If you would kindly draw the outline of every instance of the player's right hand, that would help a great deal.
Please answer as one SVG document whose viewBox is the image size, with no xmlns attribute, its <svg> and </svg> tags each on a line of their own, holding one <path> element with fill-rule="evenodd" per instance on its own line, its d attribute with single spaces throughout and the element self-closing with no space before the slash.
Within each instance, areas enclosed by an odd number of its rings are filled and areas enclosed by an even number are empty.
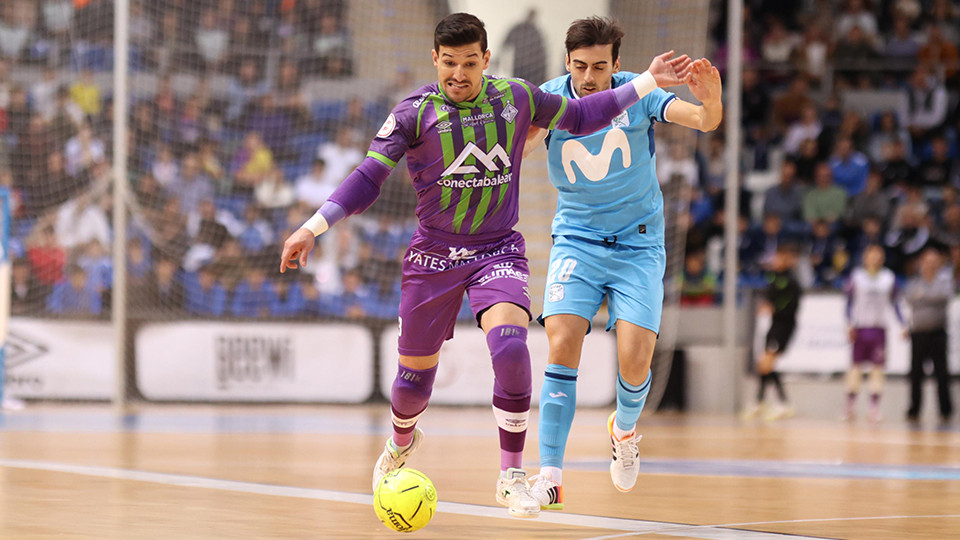
<svg viewBox="0 0 960 540">
<path fill-rule="evenodd" d="M 302 268 L 306 265 L 309 252 L 313 249 L 315 242 L 315 236 L 311 230 L 301 227 L 287 238 L 284 244 L 281 259 L 280 273 L 284 273 L 288 269 Z"/>
<path fill-rule="evenodd" d="M 689 56 L 685 55 L 675 58 L 670 58 L 674 55 L 675 51 L 671 50 L 655 57 L 647 70 L 653 75 L 658 87 L 662 88 L 686 84 L 690 74 L 690 70 L 692 62 Z"/>
</svg>

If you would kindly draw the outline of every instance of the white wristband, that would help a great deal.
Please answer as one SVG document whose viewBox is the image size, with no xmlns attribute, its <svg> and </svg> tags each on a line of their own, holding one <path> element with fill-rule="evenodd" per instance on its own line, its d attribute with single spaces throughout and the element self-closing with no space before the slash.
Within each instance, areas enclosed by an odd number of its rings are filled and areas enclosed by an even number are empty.
<svg viewBox="0 0 960 540">
<path fill-rule="evenodd" d="M 644 72 L 632 80 L 635 89 L 638 95 L 641 99 L 658 87 L 658 85 L 653 75 L 648 71 L 644 71 Z"/>
<path fill-rule="evenodd" d="M 318 211 L 301 226 L 311 231 L 315 237 L 325 232 L 329 229 L 328 223 L 322 214 Z"/>
</svg>

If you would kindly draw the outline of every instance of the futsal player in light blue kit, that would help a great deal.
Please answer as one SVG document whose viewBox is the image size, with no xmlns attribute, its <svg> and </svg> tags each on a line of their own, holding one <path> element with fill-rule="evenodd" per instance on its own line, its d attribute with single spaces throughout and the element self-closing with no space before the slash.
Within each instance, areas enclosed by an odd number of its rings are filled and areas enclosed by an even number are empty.
<svg viewBox="0 0 960 540">
<path fill-rule="evenodd" d="M 607 330 L 616 329 L 619 361 L 616 410 L 608 419 L 613 455 L 610 470 L 614 487 L 623 492 L 633 489 L 639 470 L 638 435 L 635 427 L 651 385 L 650 367 L 661 319 L 665 265 L 663 199 L 655 169 L 654 123 L 671 122 L 704 132 L 715 130 L 722 119 L 720 72 L 703 58 L 693 63 L 687 85 L 702 105 L 688 103 L 658 88 L 627 109 L 607 127 L 590 135 L 577 136 L 563 130 L 530 129 L 526 149 L 532 150 L 540 140 L 546 140 L 550 181 L 559 189 L 558 207 L 552 226 L 553 238 L 541 321 L 546 328 L 550 350 L 540 401 L 539 433 L 541 469 L 530 490 L 543 509 L 563 509 L 562 470 L 564 450 L 575 412 L 577 376 L 583 340 L 605 296 L 608 300 L 609 318 Z M 639 75 L 620 71 L 619 49 L 623 31 L 613 19 L 593 17 L 572 22 L 566 37 L 566 66 L 569 74 L 544 83 L 540 89 L 572 100 L 629 83 Z"/>
</svg>

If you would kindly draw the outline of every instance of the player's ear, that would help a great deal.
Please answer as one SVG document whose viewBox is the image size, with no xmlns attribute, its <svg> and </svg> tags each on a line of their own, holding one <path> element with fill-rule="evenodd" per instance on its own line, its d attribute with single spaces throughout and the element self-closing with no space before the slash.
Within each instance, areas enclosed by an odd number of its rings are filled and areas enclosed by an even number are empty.
<svg viewBox="0 0 960 540">
<path fill-rule="evenodd" d="M 433 63 L 435 67 L 439 67 L 439 57 L 437 51 L 432 49 L 431 52 Z"/>
<path fill-rule="evenodd" d="M 491 53 L 489 49 L 483 53 L 483 70 L 489 69 L 489 65 L 491 57 Z"/>
<path fill-rule="evenodd" d="M 621 68 L 621 63 L 619 55 L 615 60 L 613 64 L 613 73 L 615 73 L 619 72 Z"/>
<path fill-rule="evenodd" d="M 571 66 L 571 62 L 569 54 L 565 54 L 565 66 L 567 73 L 572 72 Z"/>
</svg>

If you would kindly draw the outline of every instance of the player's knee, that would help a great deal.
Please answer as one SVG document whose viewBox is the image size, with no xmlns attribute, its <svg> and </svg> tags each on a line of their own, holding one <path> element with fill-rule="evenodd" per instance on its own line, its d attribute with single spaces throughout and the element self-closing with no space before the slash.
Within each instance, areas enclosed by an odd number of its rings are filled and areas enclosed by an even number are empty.
<svg viewBox="0 0 960 540">
<path fill-rule="evenodd" d="M 513 396 L 529 396 L 532 391 L 532 382 L 529 353 L 526 342 L 526 328 L 505 325 L 491 329 L 488 335 L 488 343 L 490 347 L 493 369 L 497 383 L 504 392 Z"/>
<path fill-rule="evenodd" d="M 418 373 L 411 370 L 406 370 L 401 367 L 394 381 L 390 400 L 396 405 L 401 404 L 405 408 L 421 409 L 426 406 L 432 393 L 435 369 Z"/>
</svg>

